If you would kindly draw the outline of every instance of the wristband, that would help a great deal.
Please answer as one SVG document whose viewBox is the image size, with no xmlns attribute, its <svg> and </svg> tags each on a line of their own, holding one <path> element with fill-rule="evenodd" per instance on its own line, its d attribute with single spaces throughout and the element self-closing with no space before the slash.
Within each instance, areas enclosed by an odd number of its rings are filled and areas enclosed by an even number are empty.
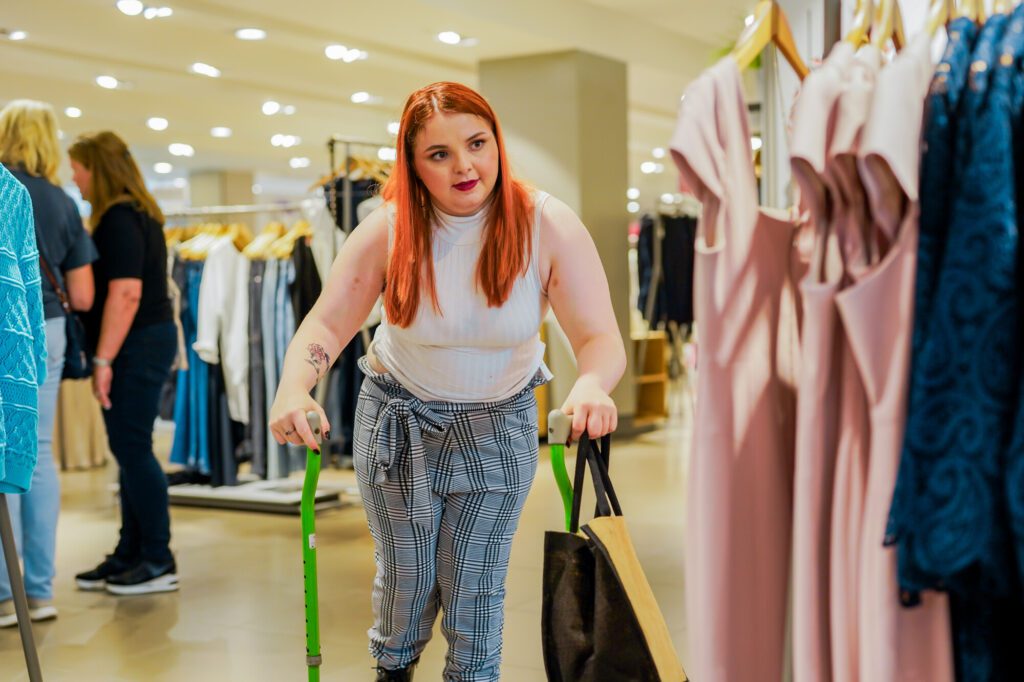
<svg viewBox="0 0 1024 682">
<path fill-rule="evenodd" d="M 94 355 L 92 361 L 95 366 L 102 367 L 111 367 L 113 361 L 95 356 Z"/>
</svg>

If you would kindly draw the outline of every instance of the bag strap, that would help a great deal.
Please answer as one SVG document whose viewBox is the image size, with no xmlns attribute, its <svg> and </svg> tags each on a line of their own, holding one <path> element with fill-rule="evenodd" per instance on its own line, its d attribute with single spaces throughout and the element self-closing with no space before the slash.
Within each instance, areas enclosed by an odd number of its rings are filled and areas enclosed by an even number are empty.
<svg viewBox="0 0 1024 682">
<path fill-rule="evenodd" d="M 610 456 L 610 435 L 602 437 L 600 449 L 585 433 L 580 439 L 577 454 L 572 510 L 569 529 L 571 533 L 578 533 L 582 499 L 582 493 L 586 466 L 590 466 L 596 499 L 595 517 L 622 515 L 621 507 L 609 477 L 607 460 Z"/>
<path fill-rule="evenodd" d="M 72 314 L 72 309 L 68 297 L 63 289 L 58 282 L 41 251 L 39 253 L 40 266 L 43 272 L 54 289 L 64 311 L 68 315 Z"/>
</svg>

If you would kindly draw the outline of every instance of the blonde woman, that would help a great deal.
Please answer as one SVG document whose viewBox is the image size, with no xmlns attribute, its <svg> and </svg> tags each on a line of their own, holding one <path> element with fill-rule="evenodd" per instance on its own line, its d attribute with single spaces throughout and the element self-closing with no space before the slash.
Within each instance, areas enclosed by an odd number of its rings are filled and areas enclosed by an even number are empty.
<svg viewBox="0 0 1024 682">
<path fill-rule="evenodd" d="M 120 492 L 122 523 L 116 550 L 94 569 L 77 575 L 76 584 L 82 590 L 104 590 L 115 595 L 135 595 L 178 590 L 176 564 L 170 549 L 170 523 L 166 477 L 153 453 L 153 426 L 157 416 L 160 391 L 169 374 L 177 348 L 177 337 L 167 285 L 167 251 L 162 229 L 164 217 L 152 195 L 147 190 L 138 167 L 125 142 L 112 131 L 80 136 L 69 149 L 74 181 L 93 208 L 90 220 L 99 257 L 94 268 L 96 289 L 95 303 L 84 321 L 90 346 L 94 349 L 93 390 L 103 408 L 110 447 L 120 467 Z"/>
<path fill-rule="evenodd" d="M 14 100 L 0 111 L 0 161 L 27 189 L 33 205 L 36 238 L 40 255 L 75 310 L 87 310 L 92 304 L 94 291 L 91 264 L 96 258 L 96 250 L 86 232 L 74 201 L 59 187 L 60 149 L 58 143 L 56 117 L 50 104 L 26 100 Z M 38 458 L 27 494 L 8 496 L 15 533 L 24 563 L 26 588 L 32 620 L 47 620 L 58 616 L 52 601 L 56 531 L 60 502 L 60 489 L 52 449 L 56 405 L 65 354 L 65 314 L 56 290 L 47 277 L 41 277 L 47 341 L 47 376 L 39 391 Z M 0 562 L 0 628 L 17 624 L 6 565 Z"/>
</svg>

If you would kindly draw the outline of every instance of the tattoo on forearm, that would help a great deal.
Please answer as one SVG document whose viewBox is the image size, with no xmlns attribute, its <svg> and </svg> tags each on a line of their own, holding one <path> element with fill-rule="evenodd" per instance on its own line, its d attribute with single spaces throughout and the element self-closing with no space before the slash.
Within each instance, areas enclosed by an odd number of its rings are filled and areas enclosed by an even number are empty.
<svg viewBox="0 0 1024 682">
<path fill-rule="evenodd" d="M 326 373 L 331 363 L 329 356 L 321 344 L 313 343 L 306 346 L 310 356 L 304 360 L 314 368 L 318 380 Z"/>
</svg>

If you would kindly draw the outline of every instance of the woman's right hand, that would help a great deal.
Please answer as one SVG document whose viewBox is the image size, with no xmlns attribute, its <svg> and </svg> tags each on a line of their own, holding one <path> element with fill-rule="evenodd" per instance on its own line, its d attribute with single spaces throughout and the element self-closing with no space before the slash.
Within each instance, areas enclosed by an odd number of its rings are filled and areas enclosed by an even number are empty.
<svg viewBox="0 0 1024 682">
<path fill-rule="evenodd" d="M 323 436 L 325 440 L 330 438 L 331 428 L 324 411 L 308 393 L 301 389 L 296 390 L 280 386 L 270 412 L 269 426 L 276 441 L 280 444 L 290 443 L 296 445 L 304 445 L 313 450 L 319 452 L 320 446 L 313 433 L 306 416 L 307 412 L 313 411 L 320 415 Z"/>
</svg>

